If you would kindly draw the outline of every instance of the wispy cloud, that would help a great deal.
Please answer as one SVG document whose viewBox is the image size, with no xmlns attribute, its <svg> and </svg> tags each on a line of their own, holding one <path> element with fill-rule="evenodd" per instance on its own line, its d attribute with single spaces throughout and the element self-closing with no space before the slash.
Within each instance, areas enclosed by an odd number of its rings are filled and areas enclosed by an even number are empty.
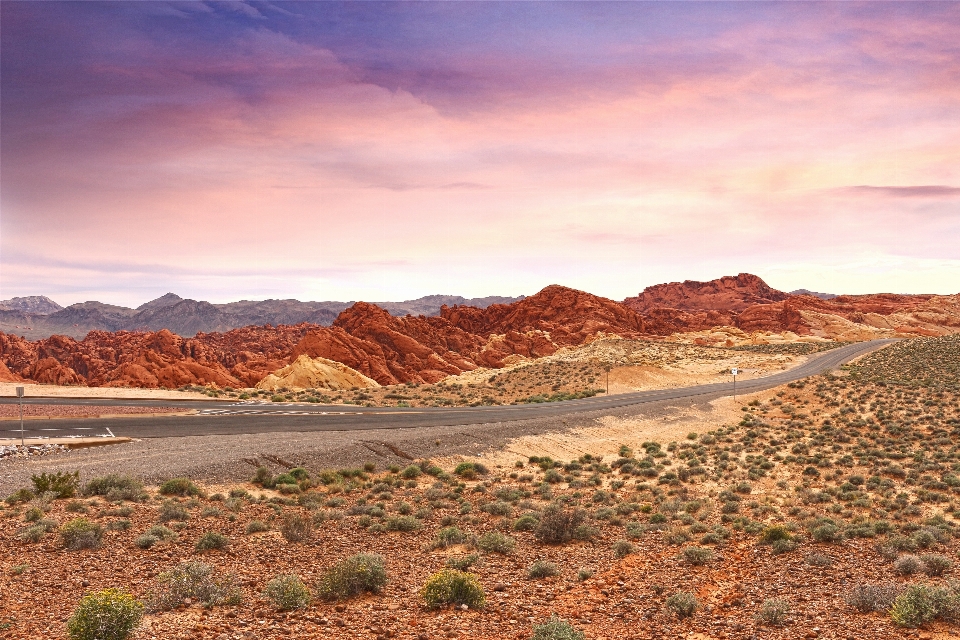
<svg viewBox="0 0 960 640">
<path fill-rule="evenodd" d="M 960 187 L 956 187 L 944 185 L 884 186 L 879 186 L 857 185 L 859 186 L 844 187 L 836 190 L 844 194 L 888 197 L 899 198 L 951 198 L 960 197 Z"/>
</svg>

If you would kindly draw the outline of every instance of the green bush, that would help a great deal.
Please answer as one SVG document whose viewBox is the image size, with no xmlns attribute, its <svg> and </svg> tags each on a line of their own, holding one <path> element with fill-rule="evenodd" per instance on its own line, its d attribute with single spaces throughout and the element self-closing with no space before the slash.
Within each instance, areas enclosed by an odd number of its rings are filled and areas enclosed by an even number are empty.
<svg viewBox="0 0 960 640">
<path fill-rule="evenodd" d="M 515 520 L 513 527 L 515 531 L 531 531 L 535 530 L 540 520 L 534 515 L 530 514 L 526 514 Z"/>
<path fill-rule="evenodd" d="M 538 560 L 531 564 L 527 571 L 528 577 L 533 579 L 549 577 L 555 576 L 560 574 L 560 571 L 556 564 L 545 560 Z"/>
<path fill-rule="evenodd" d="M 258 520 L 252 520 L 246 525 L 245 532 L 249 534 L 267 531 L 270 530 L 270 526 L 263 522 Z"/>
<path fill-rule="evenodd" d="M 144 605 L 130 595 L 116 589 L 106 589 L 83 597 L 74 613 L 67 623 L 68 637 L 72 640 L 125 640 L 139 625 L 143 617 Z"/>
<path fill-rule="evenodd" d="M 532 640 L 587 640 L 584 632 L 577 629 L 567 622 L 561 619 L 554 614 L 546 623 L 534 626 Z"/>
<path fill-rule="evenodd" d="M 138 548 L 143 549 L 149 549 L 153 547 L 159 540 L 158 538 L 149 534 L 142 534 L 135 539 L 135 544 Z"/>
<path fill-rule="evenodd" d="M 624 540 L 616 541 L 612 547 L 615 558 L 621 559 L 635 552 L 635 548 L 634 545 L 628 541 Z"/>
<path fill-rule="evenodd" d="M 791 608 L 791 604 L 785 599 L 774 598 L 765 600 L 757 614 L 756 619 L 759 623 L 774 626 L 779 626 L 783 625 Z"/>
<path fill-rule="evenodd" d="M 228 573 L 222 576 L 216 576 L 212 567 L 205 563 L 197 561 L 182 562 L 174 569 L 160 574 L 158 581 L 159 590 L 149 600 L 149 608 L 153 611 L 169 610 L 178 607 L 188 597 L 209 606 L 228 605 L 236 605 L 242 601 L 242 593 L 233 574 Z"/>
<path fill-rule="evenodd" d="M 811 534 L 814 540 L 818 542 L 825 542 L 829 543 L 838 541 L 841 537 L 840 531 L 839 527 L 834 524 L 826 523 L 818 526 L 812 529 Z"/>
<path fill-rule="evenodd" d="M 436 534 L 429 546 L 430 549 L 440 549 L 459 544 L 464 544 L 468 539 L 468 535 L 456 527 L 451 526 L 440 529 Z"/>
<path fill-rule="evenodd" d="M 313 525 L 311 518 L 298 514 L 286 514 L 280 527 L 280 531 L 284 538 L 289 542 L 300 542 L 308 540 L 312 537 Z"/>
<path fill-rule="evenodd" d="M 385 525 L 388 531 L 413 532 L 422 528 L 422 522 L 413 516 L 405 515 L 404 515 L 387 518 Z"/>
<path fill-rule="evenodd" d="M 133 477 L 124 475 L 111 474 L 106 476 L 95 478 L 86 483 L 83 489 L 84 496 L 104 496 L 113 501 L 123 500 L 136 501 L 144 497 L 143 485 Z"/>
<path fill-rule="evenodd" d="M 334 565 L 323 574 L 317 583 L 316 594 L 324 600 L 339 600 L 351 597 L 366 592 L 377 593 L 386 585 L 387 577 L 383 559 L 380 555 L 362 553 L 350 557 Z"/>
<path fill-rule="evenodd" d="M 71 473 L 61 472 L 50 474 L 44 472 L 38 475 L 32 475 L 31 480 L 34 486 L 35 493 L 39 496 L 49 492 L 55 494 L 57 498 L 61 499 L 74 497 L 79 487 L 79 471 Z"/>
<path fill-rule="evenodd" d="M 203 491 L 187 478 L 175 478 L 162 483 L 159 488 L 159 493 L 163 495 L 178 496 L 203 496 Z"/>
<path fill-rule="evenodd" d="M 469 462 L 465 461 L 458 464 L 453 472 L 457 475 L 467 479 L 472 479 L 479 475 L 487 474 L 488 470 L 486 466 L 478 462 Z"/>
<path fill-rule="evenodd" d="M 64 547 L 70 550 L 91 549 L 96 549 L 101 545 L 103 533 L 103 527 L 98 524 L 81 517 L 70 521 L 61 527 L 60 534 Z"/>
<path fill-rule="evenodd" d="M 162 503 L 158 513 L 158 518 L 160 522 L 179 521 L 183 522 L 189 519 L 189 511 L 182 505 L 172 500 L 166 500 Z"/>
<path fill-rule="evenodd" d="M 923 584 L 912 584 L 907 587 L 894 601 L 889 613 L 894 622 L 905 627 L 917 627 L 940 617 L 951 618 L 960 614 L 960 591 L 946 587 L 939 587 Z"/>
<path fill-rule="evenodd" d="M 28 509 L 24 515 L 24 522 L 35 522 L 43 518 L 43 510 L 38 507 L 32 507 Z"/>
<path fill-rule="evenodd" d="M 923 571 L 930 576 L 941 576 L 952 568 L 953 564 L 953 560 L 947 556 L 941 554 L 931 553 L 919 555 L 919 559 L 923 565 Z"/>
<path fill-rule="evenodd" d="M 586 519 L 587 515 L 585 510 L 577 508 L 569 509 L 553 502 L 545 508 L 534 531 L 535 536 L 542 542 L 550 544 L 556 544 L 568 542 L 574 538 L 576 530 L 583 524 Z"/>
<path fill-rule="evenodd" d="M 513 507 L 509 502 L 501 501 L 494 502 L 485 504 L 481 506 L 481 510 L 491 515 L 498 516 L 511 516 L 513 512 Z"/>
<path fill-rule="evenodd" d="M 476 553 L 458 557 L 449 557 L 446 562 L 446 566 L 455 569 L 462 571 L 467 571 L 472 565 L 476 563 L 480 556 Z"/>
<path fill-rule="evenodd" d="M 782 525 L 773 525 L 765 528 L 761 534 L 760 539 L 761 544 L 772 544 L 777 541 L 785 540 L 788 541 L 792 539 L 792 537 L 788 529 Z"/>
<path fill-rule="evenodd" d="M 308 606 L 311 598 L 309 590 L 297 575 L 281 575 L 271 580 L 267 585 L 263 594 L 281 610 L 285 611 L 304 608 Z"/>
<path fill-rule="evenodd" d="M 489 532 L 480 536 L 476 542 L 476 547 L 482 551 L 505 554 L 509 554 L 514 550 L 516 543 L 514 539 L 497 532 Z"/>
<path fill-rule="evenodd" d="M 32 500 L 37 496 L 29 488 L 21 488 L 8 496 L 5 501 L 8 505 L 12 506 L 19 503 L 25 503 Z"/>
<path fill-rule="evenodd" d="M 693 565 L 705 565 L 714 559 L 714 553 L 710 548 L 692 546 L 685 548 L 682 555 L 685 561 Z"/>
<path fill-rule="evenodd" d="M 400 476 L 405 479 L 414 479 L 418 477 L 423 473 L 420 467 L 416 465 L 409 465 L 401 471 Z"/>
<path fill-rule="evenodd" d="M 229 539 L 225 536 L 217 532 L 207 532 L 199 539 L 195 547 L 196 552 L 204 552 L 212 550 L 225 550 L 229 545 Z"/>
<path fill-rule="evenodd" d="M 437 608 L 448 604 L 465 605 L 471 608 L 482 608 L 486 602 L 484 592 L 476 576 L 472 574 L 451 569 L 445 569 L 430 576 L 419 593 L 429 608 Z"/>
<path fill-rule="evenodd" d="M 666 607 L 680 618 L 692 617 L 699 607 L 699 602 L 694 594 L 687 592 L 679 592 L 668 597 L 666 601 Z"/>
<path fill-rule="evenodd" d="M 272 488 L 274 485 L 272 474 L 268 468 L 264 466 L 257 467 L 254 477 L 250 480 L 252 484 L 260 485 L 265 488 Z"/>
</svg>

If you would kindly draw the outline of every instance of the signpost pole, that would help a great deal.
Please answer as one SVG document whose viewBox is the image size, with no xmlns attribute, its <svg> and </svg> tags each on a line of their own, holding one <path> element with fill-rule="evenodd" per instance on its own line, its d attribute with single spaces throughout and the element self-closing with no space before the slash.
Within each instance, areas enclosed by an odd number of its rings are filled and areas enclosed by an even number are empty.
<svg viewBox="0 0 960 640">
<path fill-rule="evenodd" d="M 19 410 L 19 414 L 21 430 L 21 445 L 25 448 L 24 433 L 23 413 L 22 406 L 22 401 L 24 394 L 24 387 L 16 387 L 16 393 L 18 398 Z"/>
<path fill-rule="evenodd" d="M 739 373 L 738 368 L 735 367 L 730 370 L 733 376 L 733 397 L 735 403 L 736 401 L 736 377 Z"/>
</svg>

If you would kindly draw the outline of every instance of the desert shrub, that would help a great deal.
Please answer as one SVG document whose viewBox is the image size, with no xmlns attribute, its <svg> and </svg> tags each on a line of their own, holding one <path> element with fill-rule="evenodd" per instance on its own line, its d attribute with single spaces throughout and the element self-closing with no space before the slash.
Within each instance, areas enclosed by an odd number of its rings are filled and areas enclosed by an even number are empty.
<svg viewBox="0 0 960 640">
<path fill-rule="evenodd" d="M 466 605 L 471 608 L 482 608 L 485 603 L 485 595 L 476 575 L 452 569 L 444 569 L 430 577 L 421 589 L 420 594 L 429 608 L 437 608 L 447 604 Z"/>
<path fill-rule="evenodd" d="M 532 579 L 550 577 L 559 575 L 560 571 L 556 564 L 545 560 L 537 560 L 528 567 L 527 576 Z"/>
<path fill-rule="evenodd" d="M 691 546 L 684 549 L 682 554 L 685 561 L 693 565 L 705 565 L 714 559 L 714 553 L 710 548 Z"/>
<path fill-rule="evenodd" d="M 416 479 L 423 473 L 420 467 L 416 465 L 409 465 L 400 472 L 400 476 L 405 479 Z"/>
<path fill-rule="evenodd" d="M 791 540 L 792 537 L 788 529 L 782 525 L 773 525 L 765 528 L 760 536 L 760 540 L 761 544 L 772 544 L 777 541 L 784 540 Z"/>
<path fill-rule="evenodd" d="M 905 554 L 897 559 L 894 563 L 894 568 L 897 573 L 901 575 L 912 575 L 923 571 L 924 566 L 920 559 L 916 556 L 911 554 Z"/>
<path fill-rule="evenodd" d="M 270 526 L 262 521 L 256 520 L 252 520 L 246 525 L 245 532 L 249 534 L 267 531 L 270 530 Z"/>
<path fill-rule="evenodd" d="M 36 543 L 41 541 L 47 532 L 46 528 L 41 525 L 33 525 L 22 529 L 18 532 L 17 536 L 20 541 L 27 543 Z"/>
<path fill-rule="evenodd" d="M 149 549 L 159 542 L 158 538 L 149 534 L 142 534 L 135 539 L 135 544 L 138 548 L 143 549 Z"/>
<path fill-rule="evenodd" d="M 172 500 L 166 500 L 162 503 L 158 513 L 158 519 L 160 522 L 179 521 L 186 521 L 189 517 L 189 511 L 182 505 Z"/>
<path fill-rule="evenodd" d="M 316 590 L 317 595 L 325 600 L 339 600 L 351 597 L 366 592 L 377 593 L 386 585 L 387 579 L 383 558 L 379 555 L 362 553 L 350 557 L 335 564 L 322 575 L 318 582 Z"/>
<path fill-rule="evenodd" d="M 43 510 L 38 507 L 32 507 L 28 509 L 24 515 L 24 522 L 35 522 L 39 520 L 43 517 Z"/>
<path fill-rule="evenodd" d="M 74 613 L 67 623 L 67 629 L 69 640 L 126 640 L 139 625 L 143 617 L 144 605 L 130 595 L 116 589 L 107 589 L 83 596 Z"/>
<path fill-rule="evenodd" d="M 513 512 L 513 507 L 509 502 L 501 501 L 495 501 L 497 502 L 488 503 L 481 506 L 480 510 L 495 516 L 510 516 Z"/>
<path fill-rule="evenodd" d="M 960 588 L 955 584 L 951 586 L 941 587 L 923 584 L 913 584 L 908 586 L 894 601 L 890 610 L 891 618 L 898 624 L 905 627 L 916 627 L 939 618 L 953 619 L 960 614 Z"/>
<path fill-rule="evenodd" d="M 7 504 L 12 506 L 19 503 L 25 503 L 32 500 L 37 496 L 29 488 L 21 488 L 8 496 L 5 500 Z"/>
<path fill-rule="evenodd" d="M 304 608 L 310 604 L 310 591 L 297 575 L 281 575 L 270 580 L 264 591 L 264 596 L 270 600 L 280 611 L 285 611 Z"/>
<path fill-rule="evenodd" d="M 782 540 L 777 540 L 772 543 L 771 548 L 773 554 L 777 555 L 791 552 L 797 549 L 799 545 L 795 540 L 791 540 L 781 539 Z"/>
<path fill-rule="evenodd" d="M 684 618 L 691 617 L 699 607 L 699 602 L 694 594 L 687 592 L 679 592 L 668 597 L 666 601 L 666 605 L 669 610 L 680 618 Z"/>
<path fill-rule="evenodd" d="M 949 557 L 941 554 L 931 553 L 919 555 L 919 559 L 923 566 L 923 572 L 930 576 L 941 576 L 952 568 L 953 562 Z"/>
<path fill-rule="evenodd" d="M 89 496 L 106 496 L 110 501 L 125 500 L 136 501 L 142 498 L 144 494 L 142 483 L 130 476 L 114 474 L 92 479 L 84 485 L 83 494 Z"/>
<path fill-rule="evenodd" d="M 162 525 L 154 525 L 146 531 L 146 534 L 156 537 L 160 540 L 165 541 L 174 540 L 177 536 L 175 532 L 168 528 Z"/>
<path fill-rule="evenodd" d="M 612 549 L 616 558 L 621 559 L 631 554 L 635 551 L 634 545 L 628 541 L 624 540 L 619 540 L 612 545 Z"/>
<path fill-rule="evenodd" d="M 534 531 L 535 536 L 541 541 L 550 544 L 556 544 L 568 542 L 573 539 L 577 528 L 583 524 L 587 515 L 585 510 L 577 508 L 566 508 L 553 502 L 545 508 Z"/>
<path fill-rule="evenodd" d="M 212 550 L 225 550 L 229 545 L 229 539 L 225 536 L 217 532 L 206 532 L 201 537 L 196 544 L 195 549 L 198 552 L 204 552 Z"/>
<path fill-rule="evenodd" d="M 101 545 L 103 533 L 103 527 L 98 524 L 81 517 L 70 521 L 61 527 L 60 534 L 64 547 L 70 550 L 91 549 L 96 549 Z"/>
<path fill-rule="evenodd" d="M 476 547 L 482 551 L 505 554 L 509 554 L 514 550 L 516 543 L 514 539 L 510 537 L 497 532 L 487 532 L 479 537 L 476 541 Z"/>
<path fill-rule="evenodd" d="M 87 507 L 82 501 L 76 500 L 70 500 L 65 506 L 65 511 L 72 513 L 88 513 L 89 509 Z"/>
<path fill-rule="evenodd" d="M 539 521 L 537 517 L 531 514 L 526 514 L 515 520 L 513 527 L 515 531 L 533 531 L 537 526 Z"/>
<path fill-rule="evenodd" d="M 469 462 L 465 461 L 458 464 L 454 470 L 455 474 L 467 479 L 472 479 L 479 475 L 483 475 L 488 473 L 486 466 L 478 462 Z"/>
<path fill-rule="evenodd" d="M 446 566 L 461 571 L 466 571 L 478 561 L 479 555 L 474 553 L 458 557 L 451 557 L 446 560 Z"/>
<path fill-rule="evenodd" d="M 814 540 L 818 542 L 824 542 L 828 543 L 838 541 L 841 537 L 840 530 L 837 525 L 830 523 L 824 523 L 812 529 L 811 534 Z"/>
<path fill-rule="evenodd" d="M 805 562 L 811 566 L 822 567 L 827 567 L 833 565 L 833 559 L 829 556 L 819 553 L 810 553 L 805 558 Z"/>
<path fill-rule="evenodd" d="M 757 623 L 774 626 L 779 626 L 783 625 L 791 608 L 790 602 L 784 599 L 776 598 L 764 600 L 756 616 Z"/>
<path fill-rule="evenodd" d="M 71 473 L 65 472 L 58 472 L 50 474 L 44 472 L 38 475 L 32 475 L 31 480 L 34 486 L 35 493 L 39 496 L 49 492 L 55 494 L 56 498 L 63 499 L 75 496 L 79 487 L 79 471 Z"/>
<path fill-rule="evenodd" d="M 176 496 L 203 496 L 203 491 L 187 478 L 174 478 L 161 484 L 159 488 L 159 493 L 163 495 Z"/>
<path fill-rule="evenodd" d="M 153 611 L 169 610 L 178 607 L 187 597 L 209 606 L 228 605 L 239 604 L 242 600 L 242 593 L 233 574 L 215 575 L 213 567 L 205 563 L 197 561 L 182 562 L 173 569 L 158 575 L 158 592 L 152 595 L 148 603 L 148 608 Z"/>
<path fill-rule="evenodd" d="M 862 612 L 885 612 L 889 610 L 895 600 L 902 590 L 900 586 L 892 583 L 885 584 L 859 584 L 853 587 L 845 596 L 846 603 Z"/>
<path fill-rule="evenodd" d="M 267 488 L 271 488 L 274 486 L 272 474 L 268 468 L 264 466 L 259 466 L 256 471 L 255 474 L 251 480 L 251 483 Z"/>
<path fill-rule="evenodd" d="M 386 529 L 390 531 L 411 532 L 416 531 L 422 528 L 422 522 L 415 517 L 406 515 L 391 517 L 386 519 Z"/>
<path fill-rule="evenodd" d="M 280 531 L 284 538 L 289 542 L 299 542 L 309 540 L 312 535 L 313 525 L 312 520 L 305 516 L 298 514 L 287 514 L 284 518 L 280 527 Z"/>
<path fill-rule="evenodd" d="M 453 545 L 465 543 L 468 538 L 467 534 L 456 527 L 445 527 L 438 531 L 429 546 L 430 549 L 435 549 L 446 548 Z"/>
<path fill-rule="evenodd" d="M 534 626 L 532 640 L 586 640 L 586 636 L 583 631 L 578 630 L 566 621 L 561 619 L 554 614 L 548 621 L 542 624 Z"/>
</svg>

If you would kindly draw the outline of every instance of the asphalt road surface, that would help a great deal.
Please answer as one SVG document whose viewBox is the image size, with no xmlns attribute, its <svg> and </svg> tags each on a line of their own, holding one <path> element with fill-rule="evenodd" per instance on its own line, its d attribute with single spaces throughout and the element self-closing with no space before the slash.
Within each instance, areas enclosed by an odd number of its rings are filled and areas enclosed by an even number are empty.
<svg viewBox="0 0 960 640">
<path fill-rule="evenodd" d="M 694 400 L 702 402 L 733 394 L 733 379 L 726 382 L 663 390 L 645 391 L 551 403 L 453 408 L 424 408 L 356 407 L 348 405 L 330 405 L 221 401 L 108 399 L 100 398 L 24 398 L 24 404 L 167 407 L 197 409 L 198 415 L 107 418 L 87 418 L 25 421 L 25 437 L 55 437 L 106 434 L 139 438 L 153 438 L 283 432 L 336 431 L 464 425 L 523 420 L 583 413 L 610 412 L 626 407 L 673 400 Z M 739 379 L 736 384 L 737 393 L 749 393 L 767 389 L 830 370 L 859 356 L 891 343 L 896 340 L 875 340 L 841 347 L 815 355 L 802 365 L 773 375 L 747 380 Z M 0 438 L 20 436 L 19 422 L 3 421 L 0 425 Z M 2 397 L 0 403 L 15 405 L 17 398 Z"/>
</svg>

